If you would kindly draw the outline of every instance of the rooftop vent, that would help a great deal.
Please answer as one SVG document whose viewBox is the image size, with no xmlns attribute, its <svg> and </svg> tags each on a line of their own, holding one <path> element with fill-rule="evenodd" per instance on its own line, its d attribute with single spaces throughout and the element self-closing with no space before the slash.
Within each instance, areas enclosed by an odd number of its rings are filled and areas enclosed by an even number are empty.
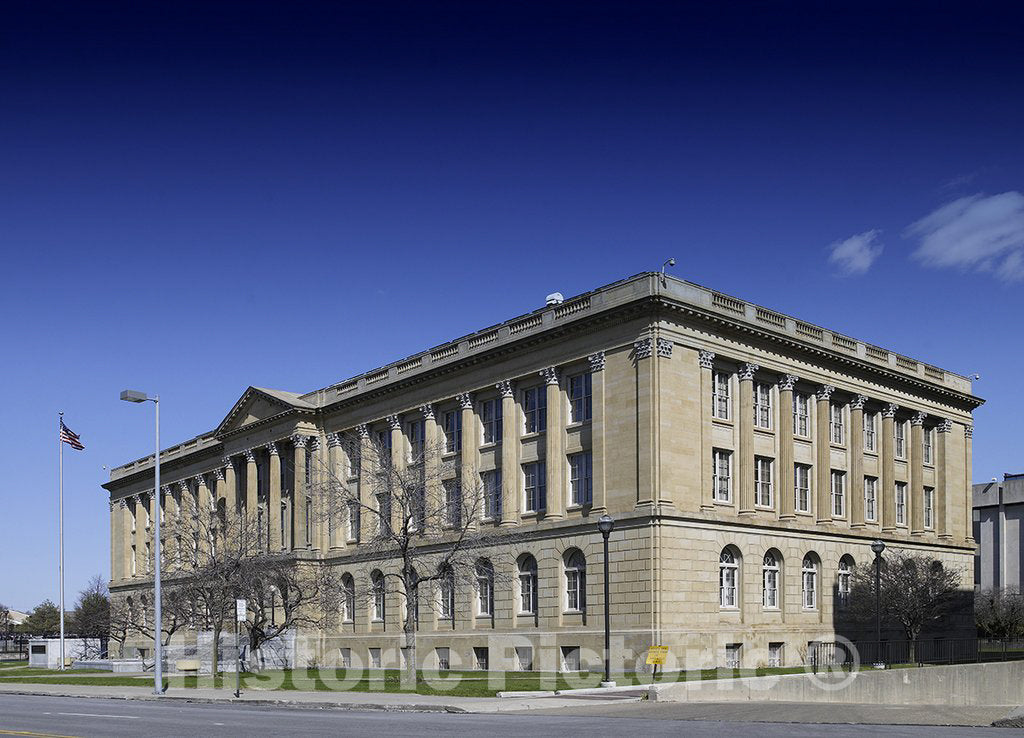
<svg viewBox="0 0 1024 738">
<path fill-rule="evenodd" d="M 547 295 L 546 300 L 546 305 L 550 306 L 553 305 L 558 305 L 564 303 L 564 296 L 559 292 L 555 292 Z"/>
</svg>

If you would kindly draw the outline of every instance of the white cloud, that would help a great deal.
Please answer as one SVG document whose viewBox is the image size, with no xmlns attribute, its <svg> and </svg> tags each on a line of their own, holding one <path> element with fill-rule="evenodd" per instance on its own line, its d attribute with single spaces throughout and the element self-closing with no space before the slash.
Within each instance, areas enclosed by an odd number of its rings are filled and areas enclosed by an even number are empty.
<svg viewBox="0 0 1024 738">
<path fill-rule="evenodd" d="M 1024 279 L 1024 195 L 1015 190 L 987 197 L 980 194 L 958 199 L 937 209 L 909 226 L 904 233 L 905 237 L 917 239 L 919 244 L 912 256 L 926 266 L 940 268 L 952 267 L 995 273 L 998 278 L 1008 282 Z"/>
<path fill-rule="evenodd" d="M 880 230 L 869 230 L 841 241 L 837 241 L 828 247 L 830 252 L 829 263 L 836 264 L 844 275 L 858 275 L 866 273 L 883 251 L 883 246 L 878 240 Z"/>
</svg>

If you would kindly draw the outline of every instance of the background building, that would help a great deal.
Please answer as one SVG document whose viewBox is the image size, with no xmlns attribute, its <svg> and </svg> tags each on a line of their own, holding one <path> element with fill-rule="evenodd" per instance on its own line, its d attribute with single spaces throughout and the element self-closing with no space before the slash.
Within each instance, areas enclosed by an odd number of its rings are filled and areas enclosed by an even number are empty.
<svg viewBox="0 0 1024 738">
<path fill-rule="evenodd" d="M 873 559 L 869 543 L 879 537 L 894 547 L 927 552 L 962 572 L 969 591 L 974 541 L 970 522 L 972 410 L 979 405 L 967 378 L 686 281 L 648 272 L 541 309 L 305 395 L 249 387 L 217 428 L 162 452 L 164 489 L 153 491 L 152 456 L 112 469 L 110 482 L 112 594 L 146 607 L 151 568 L 148 522 L 160 507 L 167 519 L 180 515 L 181 499 L 196 499 L 200 509 L 267 509 L 268 545 L 330 562 L 360 594 L 373 590 L 387 559 L 367 555 L 365 519 L 326 527 L 308 513 L 307 495 L 322 468 L 360 489 L 366 474 L 346 456 L 342 437 L 379 439 L 401 459 L 428 438 L 444 441 L 438 464 L 440 484 L 484 489 L 489 501 L 478 523 L 505 531 L 506 543 L 493 548 L 489 564 L 500 576 L 489 585 L 479 580 L 422 613 L 418 656 L 426 666 L 568 669 L 594 662 L 602 643 L 601 539 L 595 520 L 606 511 L 617 520 L 610 555 L 613 630 L 623 652 L 641 658 L 651 644 L 669 645 L 676 660 L 696 654 L 707 665 L 771 665 L 803 662 L 809 641 L 834 634 L 848 591 L 850 570 Z M 396 666 L 401 643 L 400 602 L 386 591 L 379 598 L 346 600 L 337 626 L 317 635 L 317 662 Z M 205 543 L 166 539 L 168 562 L 187 569 L 189 547 Z"/>
<path fill-rule="evenodd" d="M 1024 568 L 1024 485 L 1024 474 L 1004 474 L 1004 480 L 973 485 L 973 529 L 978 548 L 975 563 L 975 585 L 982 589 L 999 588 L 1009 588 L 1021 591 L 1021 573 Z"/>
</svg>

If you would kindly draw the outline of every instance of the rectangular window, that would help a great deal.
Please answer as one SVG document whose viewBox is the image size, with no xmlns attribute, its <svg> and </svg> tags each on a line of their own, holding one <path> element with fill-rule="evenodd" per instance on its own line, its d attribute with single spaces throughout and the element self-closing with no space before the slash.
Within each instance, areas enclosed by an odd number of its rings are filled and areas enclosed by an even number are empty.
<svg viewBox="0 0 1024 738">
<path fill-rule="evenodd" d="M 414 464 L 422 461 L 424 453 L 425 435 L 425 420 L 417 420 L 408 424 L 407 431 L 410 447 L 410 456 L 409 461 Z"/>
<path fill-rule="evenodd" d="M 578 423 L 591 420 L 592 414 L 592 377 L 590 372 L 569 377 L 568 384 L 568 390 L 570 405 L 570 423 Z"/>
<path fill-rule="evenodd" d="M 733 643 L 735 644 L 726 644 L 725 651 L 725 667 L 731 669 L 739 669 L 741 666 L 741 644 Z"/>
<path fill-rule="evenodd" d="M 442 481 L 442 486 L 444 501 L 444 517 L 446 526 L 452 528 L 457 528 L 461 526 L 462 510 L 462 504 L 461 485 L 458 479 L 450 479 Z"/>
<path fill-rule="evenodd" d="M 592 453 L 588 451 L 583 453 L 569 455 L 571 505 L 587 505 L 592 503 Z"/>
<path fill-rule="evenodd" d="M 546 428 L 546 386 L 539 386 L 524 390 L 523 396 L 524 429 L 527 434 L 544 432 Z"/>
<path fill-rule="evenodd" d="M 304 482 L 307 489 L 312 485 L 313 471 L 313 452 L 311 447 L 307 444 L 304 451 L 305 455 Z M 390 448 L 390 434 L 388 447 Z"/>
<path fill-rule="evenodd" d="M 489 666 L 489 651 L 487 647 L 473 647 L 474 657 L 474 663 L 476 669 L 484 671 L 488 670 Z"/>
<path fill-rule="evenodd" d="M 351 648 L 343 647 L 339 649 L 339 657 L 341 667 L 346 669 L 351 668 Z"/>
<path fill-rule="evenodd" d="M 841 445 L 844 443 L 845 430 L 844 423 L 843 406 L 836 404 L 830 404 L 830 435 L 831 443 Z"/>
<path fill-rule="evenodd" d="M 731 404 L 730 399 L 730 375 L 723 372 L 714 372 L 713 378 L 712 416 L 716 418 L 727 420 L 731 418 L 730 408 Z"/>
<path fill-rule="evenodd" d="M 369 648 L 369 656 L 370 668 L 377 669 L 381 668 L 381 648 Z"/>
<path fill-rule="evenodd" d="M 933 464 L 933 428 L 923 428 L 923 464 Z"/>
<path fill-rule="evenodd" d="M 810 512 L 810 499 L 811 467 L 804 464 L 794 464 L 794 492 L 795 496 L 794 503 L 796 511 L 805 513 Z"/>
<path fill-rule="evenodd" d="M 841 517 L 845 515 L 845 472 L 832 470 L 831 475 L 832 516 Z"/>
<path fill-rule="evenodd" d="M 924 487 L 923 492 L 923 516 L 924 528 L 929 529 L 934 528 L 934 489 L 930 487 Z"/>
<path fill-rule="evenodd" d="M 902 525 L 906 525 L 906 491 L 907 485 L 902 482 L 895 482 L 895 491 L 896 523 Z"/>
<path fill-rule="evenodd" d="M 783 666 L 784 660 L 783 654 L 784 652 L 784 643 L 780 642 L 770 642 L 768 650 L 768 666 L 777 668 Z"/>
<path fill-rule="evenodd" d="M 765 383 L 756 382 L 753 386 L 754 424 L 757 428 L 770 429 L 772 412 L 771 405 L 771 386 Z"/>
<path fill-rule="evenodd" d="M 546 509 L 546 462 L 537 462 L 523 465 L 524 479 L 524 509 L 528 512 L 534 512 Z"/>
<path fill-rule="evenodd" d="M 437 669 L 446 671 L 450 669 L 450 649 L 447 647 L 437 647 L 436 649 L 437 665 Z"/>
<path fill-rule="evenodd" d="M 483 444 L 496 444 L 502 442 L 502 402 L 501 398 L 485 400 L 480 403 L 480 415 L 483 431 Z"/>
<path fill-rule="evenodd" d="M 717 449 L 713 451 L 713 492 L 715 501 L 727 503 L 731 501 L 731 452 Z"/>
<path fill-rule="evenodd" d="M 810 433 L 809 428 L 809 399 L 807 395 L 799 392 L 793 392 L 793 429 L 794 435 L 804 437 L 809 437 Z"/>
<path fill-rule="evenodd" d="M 311 546 L 312 541 L 313 517 L 313 502 L 312 498 L 307 496 L 305 503 L 305 542 L 307 546 Z"/>
<path fill-rule="evenodd" d="M 347 504 L 347 540 L 351 542 L 358 542 L 360 534 L 360 506 L 358 502 L 352 501 Z"/>
<path fill-rule="evenodd" d="M 895 456 L 902 459 L 906 457 L 905 425 L 903 421 L 894 421 L 894 428 Z"/>
<path fill-rule="evenodd" d="M 501 469 L 481 473 L 484 503 L 483 518 L 493 520 L 500 520 L 502 512 L 502 484 Z"/>
<path fill-rule="evenodd" d="M 462 420 L 462 414 L 460 409 L 445 411 L 443 418 L 443 430 L 445 437 L 445 449 L 447 453 L 454 453 L 461 450 Z"/>
<path fill-rule="evenodd" d="M 581 670 L 580 649 L 578 646 L 562 646 L 561 651 L 562 671 L 567 672 L 578 672 Z"/>
<path fill-rule="evenodd" d="M 864 447 L 866 451 L 876 451 L 876 427 L 877 417 L 876 413 L 865 411 L 863 415 L 864 431 Z"/>
<path fill-rule="evenodd" d="M 873 477 L 865 477 L 864 484 L 864 506 L 865 520 L 871 522 L 877 521 L 877 479 Z"/>
<path fill-rule="evenodd" d="M 772 459 L 764 457 L 755 457 L 755 494 L 756 504 L 763 507 L 773 507 L 773 494 L 772 471 L 773 463 Z"/>
<path fill-rule="evenodd" d="M 378 520 L 378 534 L 385 535 L 391 533 L 391 499 L 389 493 L 379 493 L 375 495 L 377 506 L 376 508 Z"/>
<path fill-rule="evenodd" d="M 520 671 L 533 671 L 533 648 L 530 646 L 515 646 L 517 668 Z"/>
</svg>

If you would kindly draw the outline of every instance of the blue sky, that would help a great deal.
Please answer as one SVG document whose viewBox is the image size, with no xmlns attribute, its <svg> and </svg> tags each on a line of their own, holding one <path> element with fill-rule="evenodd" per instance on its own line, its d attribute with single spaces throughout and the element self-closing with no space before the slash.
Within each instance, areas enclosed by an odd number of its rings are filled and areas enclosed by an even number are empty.
<svg viewBox="0 0 1024 738">
<path fill-rule="evenodd" d="M 151 408 L 116 401 L 125 386 L 162 395 L 163 437 L 168 445 L 215 426 L 248 384 L 300 391 L 314 389 L 536 307 L 548 292 L 577 293 L 677 258 L 676 274 L 963 374 L 981 373 L 974 389 L 988 401 L 976 414 L 974 480 L 1024 470 L 1018 417 L 1022 408 L 1020 322 L 1024 314 L 1024 63 L 1021 19 L 1002 6 L 752 3 L 409 3 L 69 4 L 34 2 L 6 6 L 0 41 L 0 245 L 4 258 L 2 379 L 7 391 L 0 436 L 5 464 L 0 601 L 22 610 L 56 595 L 56 412 L 61 409 L 88 449 L 66 455 L 67 587 L 69 601 L 94 573 L 109 574 L 105 469 L 151 451 Z"/>
</svg>

